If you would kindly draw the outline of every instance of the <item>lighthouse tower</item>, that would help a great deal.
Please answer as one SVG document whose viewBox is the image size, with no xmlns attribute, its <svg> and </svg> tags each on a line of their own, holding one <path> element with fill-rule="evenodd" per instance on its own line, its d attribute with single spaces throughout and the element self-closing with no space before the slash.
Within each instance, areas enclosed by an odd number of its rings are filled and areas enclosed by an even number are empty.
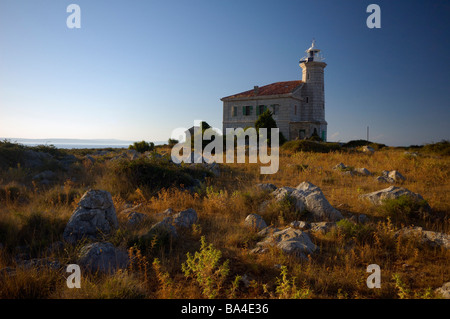
<svg viewBox="0 0 450 319">
<path fill-rule="evenodd" d="M 324 69 L 327 65 L 320 53 L 320 49 L 316 48 L 314 39 L 310 48 L 306 51 L 307 55 L 300 60 L 299 64 L 302 69 L 302 80 L 304 84 L 302 93 L 303 101 L 304 119 L 310 123 L 309 131 L 309 135 L 316 134 L 324 141 L 326 141 L 327 129 L 327 123 L 325 119 L 324 79 Z"/>
</svg>

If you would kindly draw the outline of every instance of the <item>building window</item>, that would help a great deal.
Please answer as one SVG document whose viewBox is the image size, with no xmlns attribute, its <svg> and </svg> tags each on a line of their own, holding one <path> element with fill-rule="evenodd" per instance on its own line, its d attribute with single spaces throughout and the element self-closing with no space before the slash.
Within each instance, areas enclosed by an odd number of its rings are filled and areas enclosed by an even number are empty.
<svg viewBox="0 0 450 319">
<path fill-rule="evenodd" d="M 238 107 L 237 106 L 233 106 L 232 109 L 232 116 L 235 117 L 237 116 L 237 111 Z"/>
<path fill-rule="evenodd" d="M 243 114 L 244 116 L 248 116 L 251 115 L 252 111 L 252 106 L 243 106 Z"/>
<path fill-rule="evenodd" d="M 297 115 L 297 105 L 295 105 L 294 112 L 295 115 Z"/>
<path fill-rule="evenodd" d="M 309 103 L 309 97 L 305 97 L 305 103 Z"/>
<path fill-rule="evenodd" d="M 278 110 L 279 104 L 274 104 L 270 106 L 272 110 L 272 114 L 275 115 L 277 114 Z"/>
<path fill-rule="evenodd" d="M 259 115 L 263 113 L 267 110 L 267 106 L 265 105 L 258 105 L 257 108 L 257 114 L 255 115 Z"/>
</svg>

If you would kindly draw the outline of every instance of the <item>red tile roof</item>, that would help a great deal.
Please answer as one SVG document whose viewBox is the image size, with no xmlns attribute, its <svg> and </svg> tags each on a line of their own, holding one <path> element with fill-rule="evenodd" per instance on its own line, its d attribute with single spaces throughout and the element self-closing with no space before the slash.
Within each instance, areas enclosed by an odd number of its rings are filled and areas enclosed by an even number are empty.
<svg viewBox="0 0 450 319">
<path fill-rule="evenodd" d="M 282 82 L 278 82 L 263 86 L 258 88 L 257 92 L 253 89 L 243 92 L 229 96 L 223 98 L 223 99 L 236 98 L 242 98 L 260 96 L 275 95 L 291 93 L 299 86 L 302 84 L 302 81 L 286 81 Z"/>
</svg>

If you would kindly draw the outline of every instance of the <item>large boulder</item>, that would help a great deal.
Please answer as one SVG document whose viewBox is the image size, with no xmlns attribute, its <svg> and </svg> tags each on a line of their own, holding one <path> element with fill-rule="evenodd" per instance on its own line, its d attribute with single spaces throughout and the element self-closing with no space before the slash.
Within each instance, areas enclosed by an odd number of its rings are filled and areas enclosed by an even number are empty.
<svg viewBox="0 0 450 319">
<path fill-rule="evenodd" d="M 298 200 L 303 202 L 307 211 L 311 213 L 314 219 L 322 220 L 337 221 L 343 218 L 343 215 L 336 209 L 331 205 L 325 197 L 320 188 L 308 182 L 303 182 L 296 187 L 296 191 L 292 192 L 290 196 L 294 196 Z"/>
<path fill-rule="evenodd" d="M 305 210 L 312 214 L 312 219 L 336 221 L 343 218 L 342 214 L 329 203 L 322 192 L 320 188 L 308 182 L 303 182 L 295 188 L 289 187 L 281 187 L 275 190 L 272 194 L 275 198 L 275 201 L 280 201 L 287 198 L 292 201 L 297 211 L 301 212 Z"/>
<path fill-rule="evenodd" d="M 419 202 L 424 201 L 423 197 L 419 194 L 413 192 L 407 189 L 402 187 L 391 186 L 381 190 L 366 194 L 360 195 L 360 199 L 361 198 L 369 200 L 372 204 L 377 205 L 382 205 L 385 200 L 396 199 L 402 196 L 407 196 L 415 201 Z"/>
<path fill-rule="evenodd" d="M 81 248 L 77 262 L 77 264 L 91 272 L 113 273 L 120 269 L 126 268 L 128 265 L 129 259 L 126 251 L 115 247 L 115 246 L 108 242 L 97 242 L 86 245 Z"/>
<path fill-rule="evenodd" d="M 262 241 L 257 243 L 257 248 L 253 252 L 262 252 L 269 247 L 274 246 L 280 249 L 284 252 L 288 254 L 294 255 L 305 258 L 306 255 L 314 253 L 318 248 L 311 240 L 307 233 L 295 228 L 289 227 L 282 230 L 276 230 L 272 233 L 269 233 L 267 237 Z"/>
<path fill-rule="evenodd" d="M 83 196 L 79 202 L 77 207 L 72 215 L 65 228 L 63 235 L 64 240 L 73 244 L 84 238 L 92 240 L 98 240 L 101 236 L 110 234 L 118 228 L 118 221 L 112 198 L 109 192 L 101 190 L 88 190 Z"/>
</svg>

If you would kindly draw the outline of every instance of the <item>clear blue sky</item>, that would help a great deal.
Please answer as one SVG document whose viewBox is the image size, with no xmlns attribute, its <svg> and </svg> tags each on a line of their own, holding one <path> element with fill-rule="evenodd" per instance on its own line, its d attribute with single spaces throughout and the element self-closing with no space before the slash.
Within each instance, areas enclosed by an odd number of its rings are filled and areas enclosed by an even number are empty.
<svg viewBox="0 0 450 319">
<path fill-rule="evenodd" d="M 370 125 L 370 140 L 395 146 L 428 143 L 450 138 L 450 1 L 312 0 L 308 1 L 198 0 L 168 1 L 131 0 L 127 1 L 77 0 L 0 0 L 0 138 L 110 138 L 130 140 L 166 141 L 176 127 L 190 127 L 196 119 L 206 120 L 211 126 L 222 128 L 222 97 L 274 82 L 301 79 L 301 70 L 298 63 L 314 37 L 328 64 L 325 72 L 326 116 L 329 140 L 344 141 L 366 137 L 366 127 Z M 66 27 L 67 5 L 75 3 L 81 7 L 81 29 L 70 29 Z M 368 29 L 366 8 L 371 2 L 381 6 L 381 29 Z"/>
</svg>

